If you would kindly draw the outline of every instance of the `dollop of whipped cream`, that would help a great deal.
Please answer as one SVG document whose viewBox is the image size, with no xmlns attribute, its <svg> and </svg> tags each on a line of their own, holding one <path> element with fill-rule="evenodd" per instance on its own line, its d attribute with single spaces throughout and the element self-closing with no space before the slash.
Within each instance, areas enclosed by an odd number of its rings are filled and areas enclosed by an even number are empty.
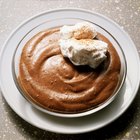
<svg viewBox="0 0 140 140">
<path fill-rule="evenodd" d="M 91 23 L 85 22 L 80 22 L 82 23 L 78 23 L 73 26 L 63 26 L 60 30 L 60 38 L 59 43 L 62 54 L 64 57 L 68 57 L 73 64 L 76 65 L 88 65 L 93 68 L 95 68 L 99 66 L 106 58 L 107 57 L 106 55 L 108 44 L 100 40 L 95 40 L 94 38 L 96 37 L 97 33 L 95 28 Z"/>
</svg>

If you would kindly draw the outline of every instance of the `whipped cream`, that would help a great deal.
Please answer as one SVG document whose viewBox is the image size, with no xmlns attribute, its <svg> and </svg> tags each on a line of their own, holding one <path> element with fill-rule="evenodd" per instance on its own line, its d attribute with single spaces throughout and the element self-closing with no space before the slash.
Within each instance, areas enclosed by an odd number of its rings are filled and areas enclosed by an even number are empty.
<svg viewBox="0 0 140 140">
<path fill-rule="evenodd" d="M 69 58 L 71 62 L 75 65 L 88 65 L 93 68 L 95 68 L 99 66 L 101 62 L 103 62 L 106 58 L 107 57 L 106 55 L 108 44 L 100 40 L 95 40 L 94 38 L 96 37 L 97 33 L 94 26 L 92 24 L 85 22 L 81 22 L 83 23 L 77 23 L 76 25 L 72 26 L 63 26 L 60 30 L 60 34 L 61 38 L 59 41 L 60 48 L 63 56 Z"/>
</svg>

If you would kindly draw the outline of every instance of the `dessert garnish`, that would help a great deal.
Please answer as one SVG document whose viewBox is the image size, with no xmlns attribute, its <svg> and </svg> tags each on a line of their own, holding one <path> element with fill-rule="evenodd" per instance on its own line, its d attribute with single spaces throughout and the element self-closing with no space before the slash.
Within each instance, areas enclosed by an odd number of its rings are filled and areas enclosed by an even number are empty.
<svg viewBox="0 0 140 140">
<path fill-rule="evenodd" d="M 93 24 L 86 22 L 80 22 L 82 23 L 78 23 L 73 26 L 66 26 L 61 27 L 60 32 L 60 38 L 59 43 L 62 54 L 64 57 L 68 57 L 73 64 L 76 65 L 88 65 L 93 68 L 95 68 L 99 66 L 107 57 L 106 55 L 108 46 L 108 44 L 103 41 L 95 39 L 97 32 Z"/>
</svg>

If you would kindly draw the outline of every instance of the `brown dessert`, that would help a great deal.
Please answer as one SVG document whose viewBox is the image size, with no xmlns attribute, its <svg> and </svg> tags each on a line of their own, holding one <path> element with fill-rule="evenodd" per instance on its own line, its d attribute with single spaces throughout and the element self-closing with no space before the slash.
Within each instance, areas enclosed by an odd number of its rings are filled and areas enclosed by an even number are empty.
<svg viewBox="0 0 140 140">
<path fill-rule="evenodd" d="M 54 29 L 47 30 L 39 33 L 29 40 L 24 47 L 21 55 L 19 67 L 19 74 L 18 81 L 25 95 L 26 96 L 35 103 L 44 108 L 48 110 L 56 112 L 69 113 L 75 113 L 82 112 L 86 110 L 89 110 L 98 106 L 107 100 L 114 92 L 117 86 L 119 80 L 120 68 L 120 60 L 118 55 L 115 49 L 112 45 L 110 41 L 105 37 L 102 34 L 98 33 L 96 39 L 102 40 L 108 44 L 108 49 L 107 58 L 100 66 L 95 69 L 93 69 L 88 66 L 75 66 L 71 63 L 69 59 L 62 56 L 58 42 L 60 38 L 59 27 Z"/>
</svg>

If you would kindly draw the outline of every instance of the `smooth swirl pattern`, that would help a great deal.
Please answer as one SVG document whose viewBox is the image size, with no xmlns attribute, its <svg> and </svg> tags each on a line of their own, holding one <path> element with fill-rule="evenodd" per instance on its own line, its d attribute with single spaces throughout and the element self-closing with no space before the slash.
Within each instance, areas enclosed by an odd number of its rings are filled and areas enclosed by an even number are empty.
<svg viewBox="0 0 140 140">
<path fill-rule="evenodd" d="M 58 41 L 60 37 L 59 28 L 55 28 L 57 29 L 52 29 L 40 32 L 27 42 L 22 51 L 19 67 L 19 74 L 18 81 L 25 95 L 26 96 L 35 103 L 44 108 L 48 110 L 56 112 L 69 113 L 76 113 L 91 109 L 96 107 L 101 104 L 105 101 L 113 94 L 115 90 L 119 80 L 120 70 L 120 60 L 118 55 L 116 51 L 110 42 L 102 35 L 98 33 L 97 39 L 102 40 L 109 44 L 108 55 L 107 53 L 107 58 L 97 69 L 93 69 L 88 66 L 75 66 L 67 59 L 62 56 L 59 45 L 58 46 Z"/>
</svg>

